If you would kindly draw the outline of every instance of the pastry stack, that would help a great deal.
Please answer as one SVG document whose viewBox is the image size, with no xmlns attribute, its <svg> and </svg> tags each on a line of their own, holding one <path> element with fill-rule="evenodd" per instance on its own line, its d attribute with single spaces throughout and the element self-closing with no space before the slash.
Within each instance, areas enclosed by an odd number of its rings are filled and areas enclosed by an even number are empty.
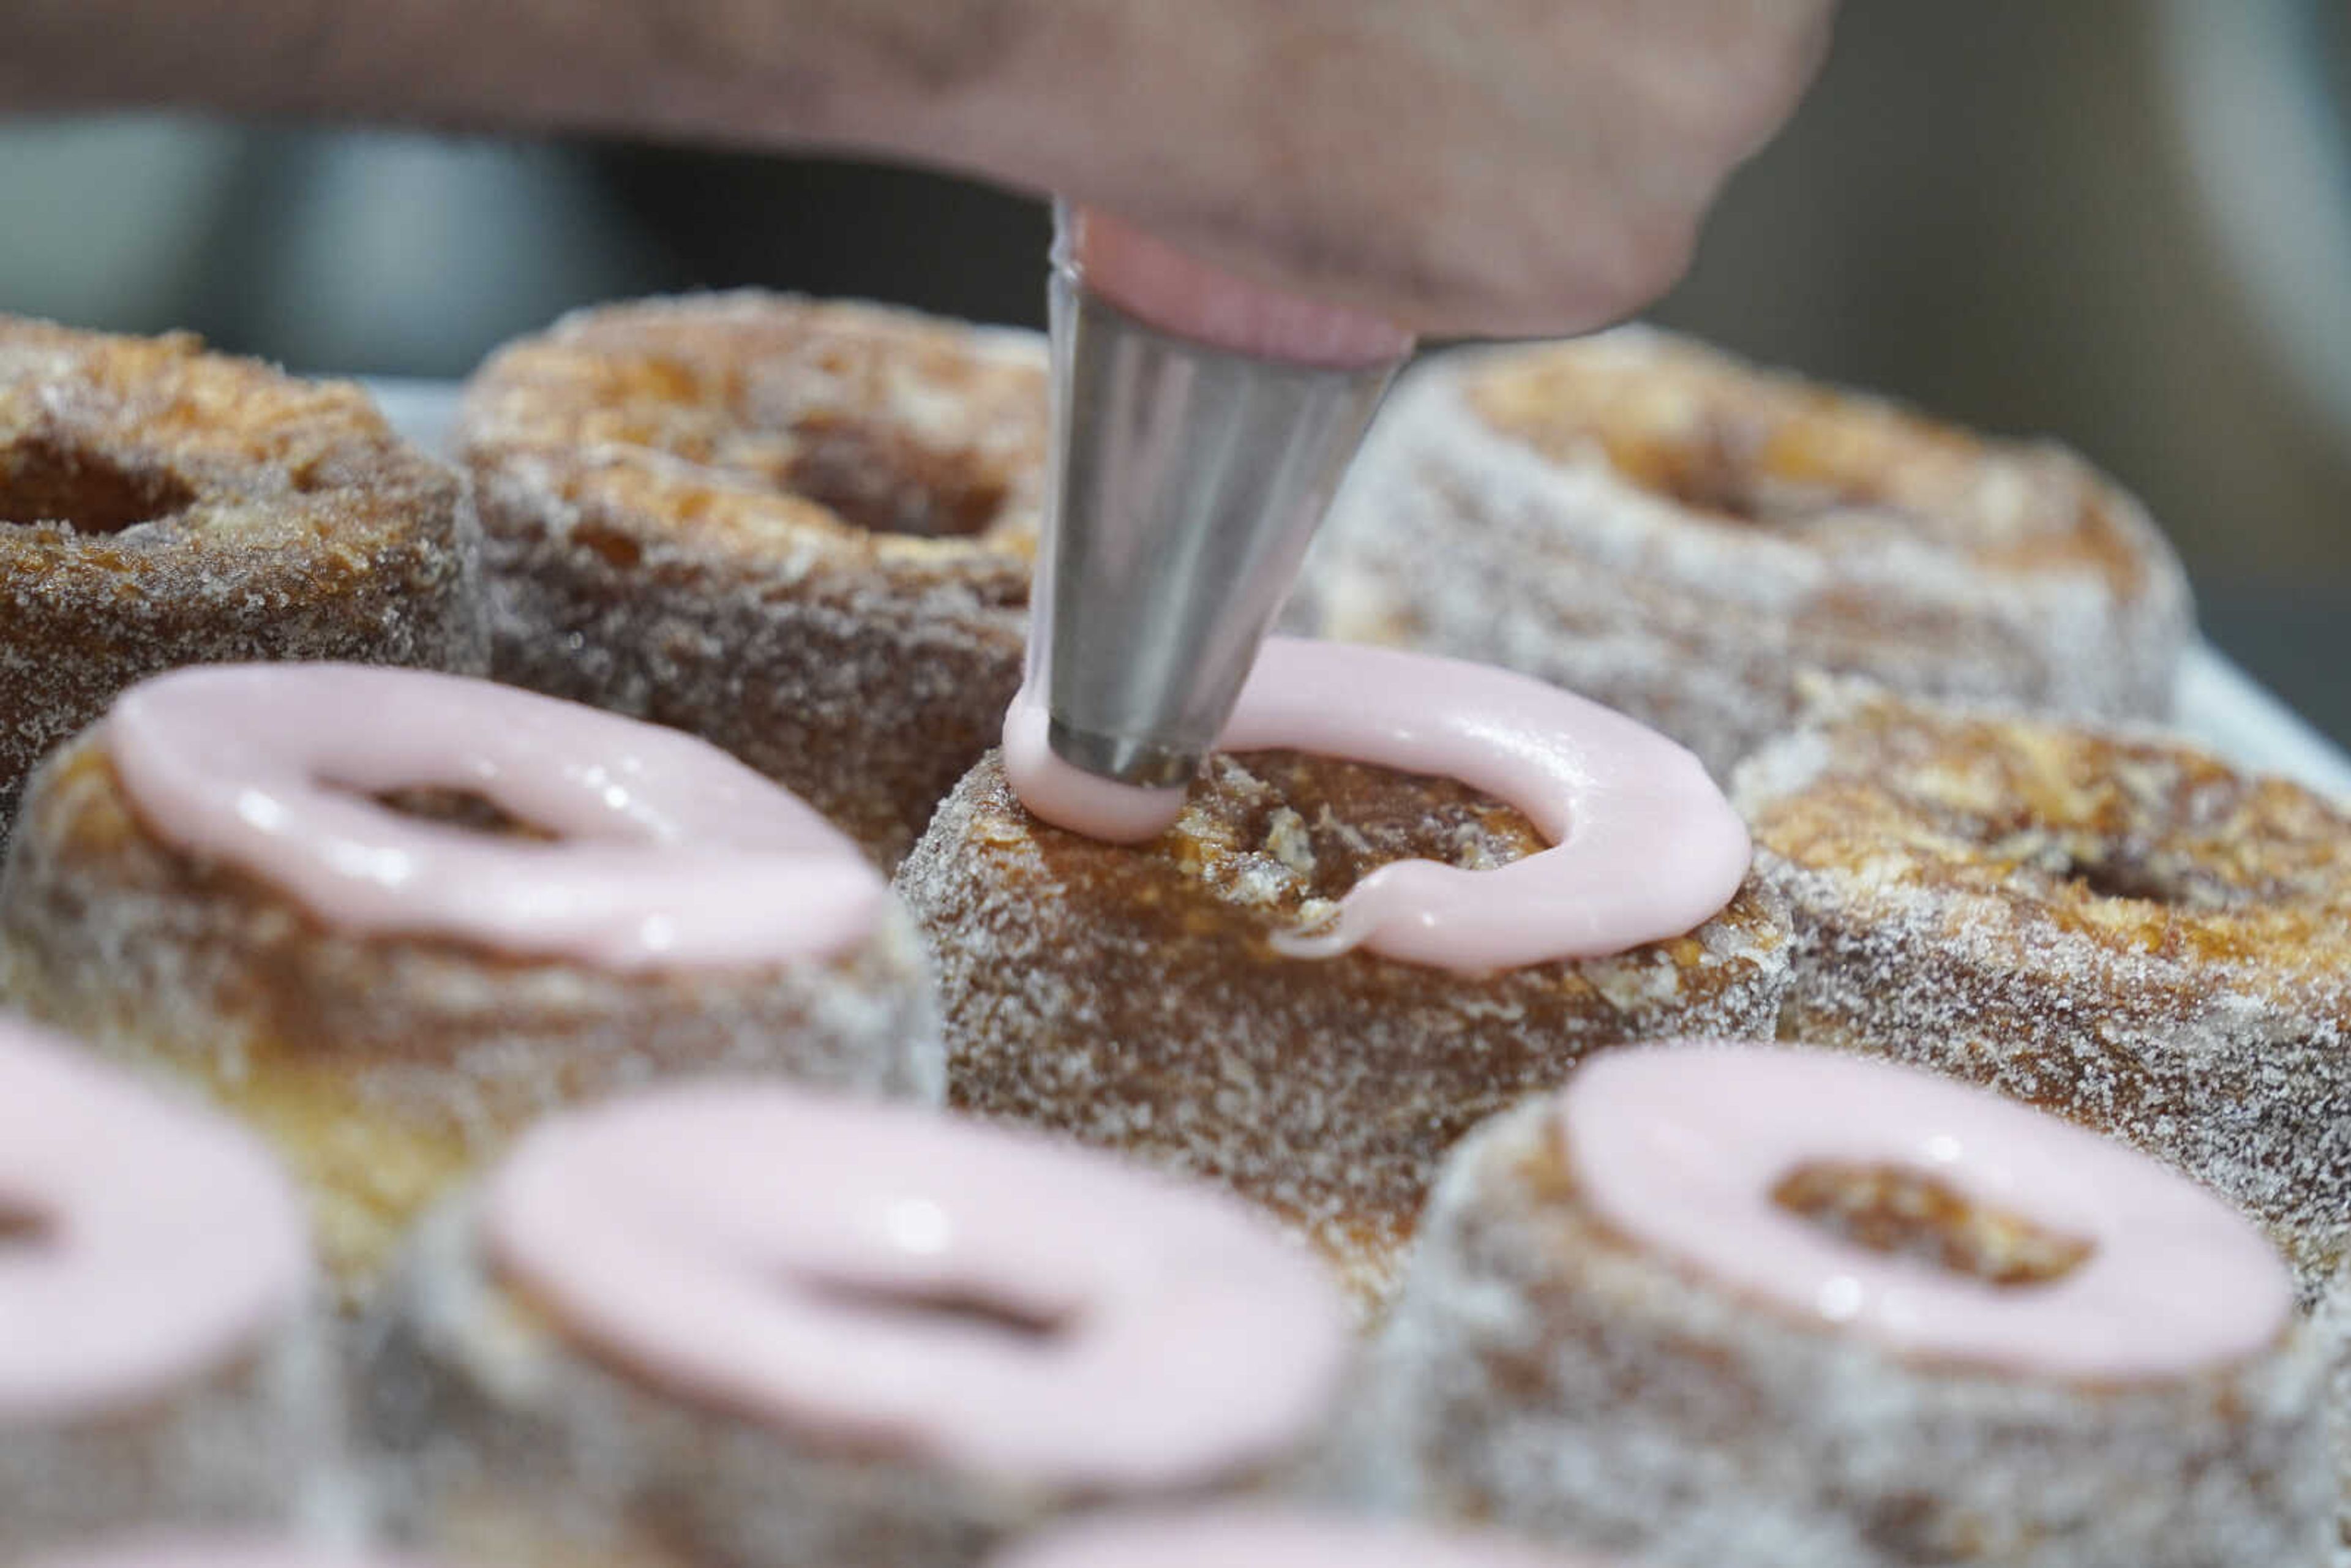
<svg viewBox="0 0 2351 1568">
<path fill-rule="evenodd" d="M 2179 565 L 2129 496 L 2062 448 L 1984 437 L 1646 330 L 1439 358 L 1406 379 L 1334 515 L 1295 615 L 1322 635 L 1270 643 L 1202 777 L 1113 832 L 1086 816 L 1017 695 L 1048 427 L 1039 341 L 881 308 L 741 293 L 590 310 L 500 351 L 469 388 L 453 468 L 401 443 L 355 388 L 309 385 L 198 347 L 0 323 L 0 1568 L 287 1568 L 323 1561 L 517 1568 L 2159 1568 L 2328 1563 L 2339 1545 L 2343 1260 L 2351 1217 L 2351 811 L 2160 729 L 2193 622 Z"/>
</svg>

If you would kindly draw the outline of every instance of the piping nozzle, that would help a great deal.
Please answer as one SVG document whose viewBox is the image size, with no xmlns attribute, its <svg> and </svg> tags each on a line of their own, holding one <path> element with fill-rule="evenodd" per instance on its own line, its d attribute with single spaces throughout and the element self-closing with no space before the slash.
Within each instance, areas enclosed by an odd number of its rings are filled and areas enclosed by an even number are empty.
<svg viewBox="0 0 2351 1568">
<path fill-rule="evenodd" d="M 1050 750 L 1084 772 L 1130 785 L 1158 789 L 1186 785 L 1205 763 L 1232 711 L 1267 632 L 1297 577 L 1307 549 L 1405 351 L 1370 364 L 1336 367 L 1269 360 L 1212 345 L 1147 323 L 1091 287 L 1065 256 L 1057 256 L 1051 296 L 1054 485 L 1033 593 L 1029 684 L 1047 709 Z"/>
</svg>

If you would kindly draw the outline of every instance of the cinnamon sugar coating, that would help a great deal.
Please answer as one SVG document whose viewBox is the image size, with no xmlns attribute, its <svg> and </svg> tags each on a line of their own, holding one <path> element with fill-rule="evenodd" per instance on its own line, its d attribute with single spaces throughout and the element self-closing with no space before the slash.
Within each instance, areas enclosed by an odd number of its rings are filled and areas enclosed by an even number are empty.
<svg viewBox="0 0 2351 1568">
<path fill-rule="evenodd" d="M 82 1423 L 0 1427 L 0 1560 L 84 1543 L 99 1533 L 229 1530 L 256 1534 L 287 1528 L 303 1518 L 337 1481 L 333 1468 L 341 1458 L 340 1414 L 325 1339 L 315 1322 L 297 1319 L 246 1355 L 142 1409 L 113 1412 Z"/>
<path fill-rule="evenodd" d="M 1042 341 L 1029 334 L 963 326 L 875 307 L 742 293 L 619 306 L 578 314 L 496 354 L 470 386 L 459 434 L 479 491 L 494 609 L 495 670 L 502 679 L 684 729 L 711 740 L 810 801 L 888 865 L 904 855 L 946 790 L 994 739 L 1019 674 L 1047 430 Z"/>
<path fill-rule="evenodd" d="M 1352 1482 L 1386 1505 L 1611 1549 L 1669 1568 L 1909 1568 L 1923 1563 L 2032 1568 L 2197 1568 L 2257 1563 L 2310 1568 L 2324 1561 L 2333 1504 L 2321 1406 L 2328 1353 L 2301 1324 L 2265 1354 L 2162 1382 L 2091 1386 L 2050 1377 L 1909 1361 L 1859 1335 L 1797 1320 L 1635 1242 L 1599 1220 L 1579 1191 L 1556 1106 L 1541 1101 L 1498 1119 L 1464 1143 L 1442 1181 L 1350 1433 Z"/>
<path fill-rule="evenodd" d="M 31 1016 L 83 1037 L 110 1056 L 189 1082 L 246 1119 L 279 1149 L 312 1199 L 323 1260 L 348 1302 L 373 1283 L 413 1217 L 545 1111 L 663 1077 L 716 1071 L 768 1071 L 856 1091 L 935 1099 L 943 1092 L 935 1011 L 918 938 L 893 907 L 866 941 L 831 961 L 743 971 L 612 973 L 569 961 L 512 957 L 436 937 L 374 936 L 330 930 L 261 879 L 177 852 L 138 821 L 95 734 L 66 747 L 35 775 L 0 883 L 0 995 Z M 442 814 L 464 821 L 462 798 Z"/>
<path fill-rule="evenodd" d="M 1419 371 L 1391 402 L 1318 548 L 1301 614 L 1327 635 L 1416 647 L 1523 669 L 1629 713 L 1687 744 L 1718 775 L 1793 716 L 1795 675 L 1805 668 L 1865 674 L 1891 687 L 2094 716 L 2161 716 L 2193 622 L 2186 580 L 2173 552 L 2137 502 L 2061 447 L 1982 437 L 1873 399 L 1761 371 L 1696 343 L 1642 328 L 1573 342 L 1452 355 Z"/>
<path fill-rule="evenodd" d="M 432 1216 L 417 1232 L 364 1337 L 371 1347 L 360 1383 L 362 1437 L 378 1458 L 386 1523 L 402 1544 L 486 1568 L 567 1568 L 580 1563 L 628 1563 L 636 1568 L 870 1565 L 873 1568 L 945 1568 L 978 1560 L 992 1542 L 1029 1521 L 1027 1502 L 883 1456 L 822 1451 L 728 1411 L 706 1408 L 575 1348 L 554 1319 L 501 1280 L 482 1248 L 474 1202 L 464 1198 Z"/>
<path fill-rule="evenodd" d="M 1287 957 L 1270 945 L 1274 933 L 1326 917 L 1336 900 L 1377 865 L 1421 856 L 1471 868 L 1506 863 L 1545 846 L 1520 813 L 1457 783 L 1289 751 L 1217 758 L 1173 829 L 1139 849 L 1104 845 L 1044 824 L 1022 809 L 992 755 L 960 784 L 900 873 L 898 886 L 931 946 L 941 984 L 953 1105 L 1040 1127 L 1219 1182 L 1260 1204 L 1314 1240 L 1368 1311 L 1386 1298 L 1429 1183 L 1450 1144 L 1486 1114 L 1562 1081 L 1586 1053 L 1613 1043 L 1701 1030 L 1750 1037 L 1770 1033 L 1788 979 L 1784 916 L 1777 899 L 1751 880 L 1723 912 L 1687 936 L 1604 959 L 1555 962 L 1488 976 L 1456 975 L 1356 952 L 1326 960 Z"/>
<path fill-rule="evenodd" d="M 400 442 L 357 386 L 298 381 L 256 362 L 205 353 L 193 336 L 124 339 L 0 316 L 0 830 L 13 814 L 24 776 L 50 747 L 97 717 L 120 690 L 147 674 L 186 664 L 273 659 L 340 660 L 480 673 L 486 660 L 474 515 L 460 477 Z"/>
<path fill-rule="evenodd" d="M 1764 749 L 1739 770 L 1733 794 L 1755 831 L 1759 873 L 1789 901 L 1797 973 L 1781 1036 L 1877 1053 L 1964 1077 L 2126 1139 L 2211 1186 L 2261 1222 L 2295 1268 L 2307 1305 L 2339 1269 L 2351 1207 L 2351 812 L 2294 784 L 2241 773 L 2198 749 L 2156 736 L 2101 732 L 1917 704 L 1846 685 L 1825 692 L 1812 725 Z"/>
<path fill-rule="evenodd" d="M 371 1322 L 360 1393 L 363 1438 L 381 1462 L 384 1513 L 399 1540 L 482 1568 L 569 1568 L 583 1563 L 674 1568 L 977 1568 L 992 1549 L 1068 1513 L 1120 1500 L 1042 1482 L 959 1469 L 875 1437 L 853 1441 L 786 1427 L 681 1393 L 645 1370 L 599 1352 L 506 1275 L 486 1249 L 477 1195 L 465 1195 L 422 1225 Z M 1165 1502 L 1288 1491 L 1322 1452 L 1319 1425 L 1292 1458 L 1141 1500 Z M 863 1310 L 969 1313 L 978 1352 L 1008 1328 L 978 1302 L 894 1303 L 879 1296 Z"/>
<path fill-rule="evenodd" d="M 2336 1348 L 2331 1369 L 2326 1403 L 2327 1438 L 2335 1474 L 2335 1530 L 2327 1568 L 2351 1568 L 2351 1354 L 2345 1352 L 2351 1347 L 2351 1270 L 2335 1281 L 2312 1313 L 2314 1331 L 2324 1343 Z"/>
</svg>

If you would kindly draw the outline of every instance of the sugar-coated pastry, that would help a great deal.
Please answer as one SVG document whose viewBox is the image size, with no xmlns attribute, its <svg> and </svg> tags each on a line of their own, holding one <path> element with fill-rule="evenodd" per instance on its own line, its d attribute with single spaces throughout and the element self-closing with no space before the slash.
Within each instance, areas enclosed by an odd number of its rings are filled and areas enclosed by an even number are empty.
<svg viewBox="0 0 2351 1568">
<path fill-rule="evenodd" d="M 2210 1193 L 2122 1145 L 1969 1085 L 1848 1053 L 1692 1042 L 1609 1053 L 1583 1067 L 1563 1092 L 1506 1114 L 1466 1141 L 1438 1188 L 1358 1423 L 1359 1482 L 1396 1506 L 1621 1550 L 1673 1568 L 1904 1568 L 1927 1563 L 2006 1568 L 2180 1568 L 2321 1563 L 2335 1503 L 2321 1418 L 2327 1355 L 2296 1315 L 2292 1275 L 2256 1228 Z"/>
<path fill-rule="evenodd" d="M 1760 873 L 1790 901 L 1798 972 L 1782 1029 L 1792 1039 L 1884 1054 L 1973 1080 L 2128 1140 L 2194 1176 L 2258 1218 L 2295 1266 L 2307 1303 L 2340 1269 L 2351 1207 L 2351 811 L 2291 782 L 2246 774 L 2192 747 L 2146 735 L 2104 733 L 1903 701 L 1846 685 L 1823 691 L 1814 724 L 1760 755 L 1740 773 L 1735 793 L 1756 828 Z"/>
<path fill-rule="evenodd" d="M 743 293 L 615 306 L 575 315 L 499 352 L 472 382 L 459 434 L 480 495 L 495 610 L 495 662 L 500 678 L 683 728 L 705 737 L 805 797 L 888 865 L 901 858 L 954 782 L 989 745 L 1019 673 L 1047 430 L 1044 345 L 1032 334 L 977 328 L 876 307 Z"/>
<path fill-rule="evenodd" d="M 0 834 L 13 813 L 23 778 L 49 747 L 99 716 L 119 691 L 149 674 L 190 663 L 265 659 L 337 659 L 479 672 L 486 657 L 473 512 L 458 476 L 400 442 L 357 386 L 298 382 L 256 362 L 205 353 L 193 337 L 118 338 L 0 316 Z"/>
<path fill-rule="evenodd" d="M 179 1532 L 112 1534 L 93 1542 L 36 1557 L 8 1568 L 426 1568 L 425 1564 L 320 1541 L 314 1542 L 294 1534 Z"/>
<path fill-rule="evenodd" d="M 1153 1513 L 1104 1512 L 1053 1528 L 993 1559 L 989 1568 L 1605 1568 L 1597 1558 L 1571 1556 L 1499 1534 L 1435 1530 L 1399 1522 L 1298 1509 L 1229 1505 L 1222 1508 Z"/>
<path fill-rule="evenodd" d="M 486 1565 L 624 1562 L 644 1568 L 719 1563 L 782 1568 L 963 1568 L 1006 1537 L 1085 1502 L 1171 1498 L 1279 1483 L 1317 1442 L 1349 1353 L 1343 1310 L 1314 1260 L 1239 1206 L 1089 1154 L 917 1110 L 827 1099 L 769 1082 L 675 1086 L 542 1123 L 483 1187 L 430 1222 L 399 1279 L 366 1380 L 371 1437 L 399 1475 L 391 1514 L 411 1540 Z"/>
<path fill-rule="evenodd" d="M 1054 761 L 1033 705 L 1016 705 L 1003 759 L 983 762 L 948 800 L 898 880 L 940 967 L 953 1103 L 1217 1180 L 1263 1204 L 1317 1240 L 1367 1305 L 1383 1296 L 1430 1181 L 1449 1144 L 1485 1114 L 1559 1082 L 1590 1051 L 1625 1040 L 1700 1030 L 1769 1034 L 1787 980 L 1784 922 L 1775 904 L 1749 882 L 1745 830 L 1689 753 L 1624 717 L 1522 675 L 1392 651 L 1276 639 L 1268 645 L 1207 776 L 1186 795 L 1108 786 Z"/>
<path fill-rule="evenodd" d="M 2336 1516 L 2335 1548 L 2328 1561 L 2330 1568 L 2351 1568 L 2351 1271 L 2336 1279 L 2310 1313 L 2314 1334 L 2335 1352 L 2326 1405 L 2328 1448 L 2335 1463 Z"/>
<path fill-rule="evenodd" d="M 1322 633 L 1488 660 L 1542 676 L 1656 726 L 1691 747 L 1718 774 L 1791 719 L 1801 669 L 1864 674 L 1896 688 L 2114 718 L 2165 715 L 2193 621 L 2186 579 L 2173 551 L 2137 502 L 2065 449 L 1976 435 L 1876 400 L 1763 371 L 1684 339 L 1632 327 L 1582 340 L 1445 355 L 1406 381 L 1376 429 L 1319 547 L 1308 596 Z"/>
<path fill-rule="evenodd" d="M 266 1131 L 312 1191 L 329 1265 L 347 1291 L 364 1288 L 416 1211 L 521 1124 L 549 1107 L 656 1077 L 712 1071 L 764 1071 L 864 1092 L 938 1098 L 942 1074 L 934 1006 L 916 936 L 863 855 L 803 803 L 710 746 L 683 734 L 508 687 L 423 673 L 329 665 L 255 665 L 186 670 L 142 684 L 35 776 L 0 883 L 0 985 L 19 1005 L 129 1061 L 184 1075 Z"/>
<path fill-rule="evenodd" d="M 299 1511 L 334 1446 L 327 1364 L 312 1304 L 312 1263 L 295 1192 L 255 1142 L 213 1114 L 172 1104 L 67 1043 L 0 1016 L 0 1563 L 109 1528 L 270 1527 Z"/>
</svg>

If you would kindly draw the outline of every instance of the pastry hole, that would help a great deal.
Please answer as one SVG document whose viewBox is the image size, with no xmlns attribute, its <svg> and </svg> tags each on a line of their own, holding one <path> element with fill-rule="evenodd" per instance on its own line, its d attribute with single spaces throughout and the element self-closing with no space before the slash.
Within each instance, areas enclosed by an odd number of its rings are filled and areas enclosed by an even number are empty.
<svg viewBox="0 0 2351 1568">
<path fill-rule="evenodd" d="M 876 423 L 811 417 L 795 427 L 796 450 L 778 481 L 789 492 L 821 505 L 866 531 L 928 538 L 967 538 L 982 533 L 997 519 L 1008 499 L 1006 484 L 986 473 L 972 453 L 931 450 L 893 428 Z"/>
<path fill-rule="evenodd" d="M 1737 521 L 1752 523 L 1769 520 L 1770 515 L 1749 455 L 1736 453 L 1719 432 L 1704 438 L 1664 441 L 1613 432 L 1601 438 L 1611 465 L 1629 482 L 1687 509 L 1704 511 Z"/>
<path fill-rule="evenodd" d="M 1578 465 L 1602 461 L 1623 481 L 1685 509 L 1729 524 L 1800 528 L 1833 515 L 1885 508 L 1891 500 L 1886 476 L 1905 455 L 1949 448 L 1961 438 L 1932 423 L 1885 411 L 1847 408 L 1836 398 L 1793 387 L 1728 386 L 1713 369 L 1667 364 L 1644 371 L 1551 358 L 1489 375 L 1471 394 L 1478 410 L 1498 428 L 1556 460 Z"/>
<path fill-rule="evenodd" d="M 1247 901 L 1271 904 L 1291 920 L 1344 894 L 1382 866 L 1407 860 L 1431 860 L 1468 870 L 1494 869 L 1550 847 L 1520 811 L 1458 781 L 1290 751 L 1267 751 L 1217 758 L 1206 783 L 1196 790 L 1181 829 L 1191 841 L 1179 852 L 1199 859 L 1201 873 Z"/>
<path fill-rule="evenodd" d="M 625 532 L 604 524 L 583 520 L 573 528 L 570 537 L 573 542 L 591 551 L 615 569 L 626 570 L 639 566 L 644 553 L 643 545 Z"/>
<path fill-rule="evenodd" d="M 802 1288 L 827 1304 L 883 1319 L 908 1329 L 974 1328 L 1007 1339 L 1040 1344 L 1061 1337 L 1071 1327 L 1071 1314 L 1049 1313 L 986 1296 L 975 1291 L 946 1286 L 936 1288 L 891 1287 L 820 1279 L 802 1281 Z"/>
<path fill-rule="evenodd" d="M 1819 1162 L 1802 1165 L 1781 1180 L 1771 1192 L 1773 1202 L 1851 1246 L 1932 1266 L 2004 1289 L 2056 1283 L 2082 1265 L 2095 1249 L 2093 1243 L 2041 1226 L 2032 1220 L 1976 1202 L 1932 1175 L 1899 1166 Z"/>
<path fill-rule="evenodd" d="M 2150 867 L 2120 860 L 2076 858 L 2070 859 L 2061 873 L 2064 880 L 2099 898 L 2137 900 L 2166 904 L 2210 902 Z"/>
<path fill-rule="evenodd" d="M 103 455 L 37 435 L 22 438 L 0 450 L 0 523 L 58 525 L 85 535 L 108 535 L 183 513 L 197 501 L 196 490 L 184 480 L 168 471 L 129 468 Z"/>
<path fill-rule="evenodd" d="M 564 835 L 517 817 L 486 797 L 473 791 L 438 787 L 414 787 L 373 793 L 367 797 L 384 808 L 404 817 L 495 837 L 548 842 L 559 841 Z"/>
<path fill-rule="evenodd" d="M 1735 524 L 1796 528 L 1828 515 L 1862 507 L 1885 507 L 1887 499 L 1865 477 L 1844 473 L 1824 455 L 1810 452 L 1798 432 L 1778 431 L 1767 444 L 1763 433 L 1722 422 L 1699 434 L 1662 440 L 1639 434 L 1602 437 L 1611 465 L 1628 481 L 1682 507 Z"/>
</svg>

